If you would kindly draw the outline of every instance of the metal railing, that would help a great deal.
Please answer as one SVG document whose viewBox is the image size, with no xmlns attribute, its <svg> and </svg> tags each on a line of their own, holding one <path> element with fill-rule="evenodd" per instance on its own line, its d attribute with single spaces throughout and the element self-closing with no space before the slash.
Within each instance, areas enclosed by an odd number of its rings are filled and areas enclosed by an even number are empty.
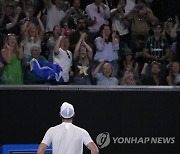
<svg viewBox="0 0 180 154">
<path fill-rule="evenodd" d="M 48 85 L 0 85 L 0 90 L 61 90 L 86 91 L 180 91 L 180 86 L 136 86 L 106 86 L 88 85 L 54 85 L 56 86 Z"/>
</svg>

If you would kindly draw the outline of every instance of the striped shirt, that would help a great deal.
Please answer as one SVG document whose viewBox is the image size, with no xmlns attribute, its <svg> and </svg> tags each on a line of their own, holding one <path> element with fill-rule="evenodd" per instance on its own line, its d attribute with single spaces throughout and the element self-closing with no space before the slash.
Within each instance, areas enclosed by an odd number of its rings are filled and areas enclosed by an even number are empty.
<svg viewBox="0 0 180 154">
<path fill-rule="evenodd" d="M 147 40 L 145 46 L 145 50 L 148 51 L 149 54 L 155 56 L 160 57 L 158 58 L 163 58 L 161 57 L 165 56 L 166 53 L 169 48 L 169 45 L 166 38 L 165 37 L 161 35 L 159 40 L 157 40 L 153 37 L 155 36 L 150 36 Z"/>
</svg>

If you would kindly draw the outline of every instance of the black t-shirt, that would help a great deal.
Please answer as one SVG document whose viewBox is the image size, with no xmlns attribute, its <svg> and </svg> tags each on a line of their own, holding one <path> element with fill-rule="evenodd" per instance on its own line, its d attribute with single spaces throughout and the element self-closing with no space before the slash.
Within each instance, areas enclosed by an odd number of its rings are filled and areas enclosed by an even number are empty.
<svg viewBox="0 0 180 154">
<path fill-rule="evenodd" d="M 152 76 L 143 76 L 141 80 L 142 81 L 142 85 L 157 85 L 154 80 Z M 160 76 L 160 80 L 158 85 L 168 85 L 166 78 L 162 76 Z"/>
<path fill-rule="evenodd" d="M 6 27 L 1 25 L 0 28 L 0 51 L 2 49 L 4 41 L 3 42 L 4 38 L 4 34 L 8 33 L 7 32 L 7 31 Z"/>
<path fill-rule="evenodd" d="M 73 61 L 74 65 L 74 70 L 75 76 L 86 78 L 89 78 L 91 75 L 91 66 L 90 62 L 87 66 L 83 66 L 80 61 L 79 56 L 77 59 Z"/>
</svg>

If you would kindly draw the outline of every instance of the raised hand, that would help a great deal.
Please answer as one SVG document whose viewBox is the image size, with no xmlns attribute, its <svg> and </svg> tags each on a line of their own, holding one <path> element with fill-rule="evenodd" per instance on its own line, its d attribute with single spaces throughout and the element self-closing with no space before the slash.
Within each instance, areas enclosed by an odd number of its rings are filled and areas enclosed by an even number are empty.
<svg viewBox="0 0 180 154">
<path fill-rule="evenodd" d="M 95 16 L 94 15 L 94 19 L 90 21 L 93 23 L 91 24 L 96 24 L 97 22 L 97 20 Z"/>
<path fill-rule="evenodd" d="M 103 63 L 104 65 L 105 61 L 104 59 L 100 59 L 99 61 L 102 65 Z"/>
<path fill-rule="evenodd" d="M 37 19 L 40 19 L 41 17 L 41 11 L 40 11 L 37 16 Z"/>
<path fill-rule="evenodd" d="M 61 36 L 63 36 L 64 38 L 65 34 L 65 28 L 62 28 L 61 31 Z"/>
<path fill-rule="evenodd" d="M 17 7 L 16 9 L 16 13 L 21 14 L 19 13 L 23 10 L 22 9 L 21 7 Z"/>
<path fill-rule="evenodd" d="M 179 24 L 179 20 L 178 16 L 175 16 L 175 20 L 176 24 Z"/>
<path fill-rule="evenodd" d="M 10 46 L 6 41 L 5 46 L 6 46 L 8 50 L 10 50 Z"/>
<path fill-rule="evenodd" d="M 87 35 L 86 33 L 82 33 L 80 37 L 82 40 L 86 40 L 85 39 Z"/>
<path fill-rule="evenodd" d="M 104 3 L 101 3 L 102 8 L 105 9 L 106 9 L 106 7 Z"/>
<path fill-rule="evenodd" d="M 70 13 L 76 12 L 75 11 L 74 7 L 71 7 L 70 9 Z"/>
<path fill-rule="evenodd" d="M 116 37 L 116 32 L 114 30 L 112 33 L 112 39 L 115 39 Z"/>
</svg>

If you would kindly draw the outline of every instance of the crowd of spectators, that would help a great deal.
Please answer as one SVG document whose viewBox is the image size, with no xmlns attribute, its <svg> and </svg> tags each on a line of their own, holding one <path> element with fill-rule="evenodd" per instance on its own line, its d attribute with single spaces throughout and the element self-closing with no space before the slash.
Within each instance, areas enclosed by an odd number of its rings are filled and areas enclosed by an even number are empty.
<svg viewBox="0 0 180 154">
<path fill-rule="evenodd" d="M 79 0 L 0 0 L 0 85 L 29 84 L 70 85 L 176 85 L 180 84 L 180 31 L 179 16 L 175 15 L 166 17 L 161 13 L 162 9 L 160 1 L 154 0 L 119 0 L 115 1 L 109 0 L 87 0 L 83 1 Z M 58 82 L 54 79 L 43 78 L 32 70 L 32 59 L 48 64 L 58 64 L 62 69 L 61 74 L 63 78 L 63 82 Z M 156 10 L 159 6 L 159 12 Z"/>
</svg>

